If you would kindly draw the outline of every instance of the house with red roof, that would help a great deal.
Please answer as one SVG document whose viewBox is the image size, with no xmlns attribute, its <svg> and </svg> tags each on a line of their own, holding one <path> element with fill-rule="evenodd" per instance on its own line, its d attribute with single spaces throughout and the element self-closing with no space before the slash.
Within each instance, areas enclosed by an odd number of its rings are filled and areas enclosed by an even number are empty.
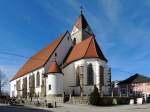
<svg viewBox="0 0 150 112">
<path fill-rule="evenodd" d="M 48 97 L 67 95 L 73 94 L 79 96 L 89 95 L 93 91 L 94 85 L 96 85 L 100 93 L 104 95 L 110 95 L 111 74 L 111 70 L 107 63 L 108 62 L 96 40 L 96 38 L 82 12 L 81 13 L 76 22 L 71 32 L 67 31 L 57 39 L 46 47 L 31 57 L 18 71 L 10 81 L 10 93 L 11 97 L 25 98 L 32 97 L 41 97 L 50 98 Z"/>
</svg>

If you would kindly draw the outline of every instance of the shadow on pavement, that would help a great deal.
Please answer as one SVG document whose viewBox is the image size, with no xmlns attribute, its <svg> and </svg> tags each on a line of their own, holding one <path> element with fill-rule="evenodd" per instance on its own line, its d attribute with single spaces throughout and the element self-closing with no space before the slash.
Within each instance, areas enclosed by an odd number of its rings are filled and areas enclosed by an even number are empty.
<svg viewBox="0 0 150 112">
<path fill-rule="evenodd" d="M 49 110 L 40 109 L 32 108 L 21 106 L 13 106 L 5 105 L 1 105 L 0 108 L 0 112 L 53 112 Z"/>
</svg>

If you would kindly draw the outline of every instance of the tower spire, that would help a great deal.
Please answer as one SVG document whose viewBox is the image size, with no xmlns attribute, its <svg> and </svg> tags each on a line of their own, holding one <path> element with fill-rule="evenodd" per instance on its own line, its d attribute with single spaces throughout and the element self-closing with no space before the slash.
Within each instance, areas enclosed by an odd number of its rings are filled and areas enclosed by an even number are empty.
<svg viewBox="0 0 150 112">
<path fill-rule="evenodd" d="M 72 40 L 76 43 L 78 43 L 84 40 L 90 36 L 91 35 L 93 35 L 93 33 L 85 17 L 84 16 L 83 11 L 83 7 L 81 3 L 80 10 L 80 14 L 76 22 L 75 21 L 75 25 L 73 27 L 73 31 L 72 29 L 71 36 Z"/>
</svg>

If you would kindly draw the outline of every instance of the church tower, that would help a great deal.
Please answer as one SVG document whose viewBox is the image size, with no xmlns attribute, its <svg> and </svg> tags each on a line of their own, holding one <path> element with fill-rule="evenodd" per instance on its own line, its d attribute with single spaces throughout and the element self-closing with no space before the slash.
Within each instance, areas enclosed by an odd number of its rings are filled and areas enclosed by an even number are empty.
<svg viewBox="0 0 150 112">
<path fill-rule="evenodd" d="M 89 37 L 89 36 L 94 35 L 88 23 L 83 14 L 82 10 L 81 9 L 81 13 L 76 22 L 74 26 L 73 27 L 73 31 L 72 29 L 71 36 L 72 40 L 74 43 L 75 44 L 76 44 L 84 40 Z"/>
</svg>

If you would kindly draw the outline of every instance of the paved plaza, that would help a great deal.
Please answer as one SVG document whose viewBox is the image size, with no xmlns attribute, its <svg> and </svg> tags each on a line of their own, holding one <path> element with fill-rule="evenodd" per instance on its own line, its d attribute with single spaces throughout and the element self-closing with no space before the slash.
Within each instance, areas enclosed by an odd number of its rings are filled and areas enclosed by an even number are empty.
<svg viewBox="0 0 150 112">
<path fill-rule="evenodd" d="M 49 109 L 43 108 L 31 107 L 17 106 L 1 105 L 0 106 L 0 112 L 150 112 L 150 104 L 138 105 L 123 105 L 119 106 L 107 107 L 100 107 L 88 105 L 80 105 L 64 104 L 58 104 L 58 107 L 57 108 L 53 108 Z"/>
<path fill-rule="evenodd" d="M 150 112 L 150 104 L 138 105 L 123 105 L 119 106 L 107 107 L 101 107 L 86 105 L 74 105 L 66 104 L 64 105 L 59 106 L 61 107 L 51 109 L 52 111 L 57 112 Z"/>
<path fill-rule="evenodd" d="M 21 106 L 16 106 L 2 105 L 0 103 L 0 112 L 53 112 L 48 110 L 38 108 L 34 108 Z"/>
</svg>

